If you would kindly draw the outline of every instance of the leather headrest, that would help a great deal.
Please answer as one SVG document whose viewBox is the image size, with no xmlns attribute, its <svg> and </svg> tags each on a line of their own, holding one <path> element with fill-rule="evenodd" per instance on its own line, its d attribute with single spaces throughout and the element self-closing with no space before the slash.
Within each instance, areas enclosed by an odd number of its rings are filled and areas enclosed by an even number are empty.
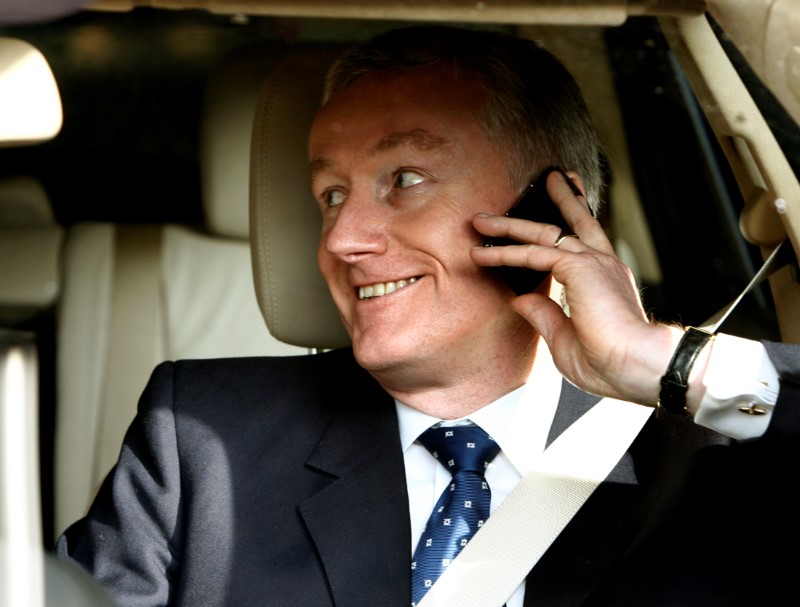
<svg viewBox="0 0 800 607">
<path fill-rule="evenodd" d="M 272 335 L 284 342 L 308 348 L 328 349 L 348 345 L 350 341 L 316 263 L 316 253 L 321 227 L 320 211 L 310 192 L 307 151 L 308 131 L 321 101 L 325 73 L 334 55 L 330 52 L 320 51 L 290 58 L 270 73 L 261 92 L 253 128 L 250 182 L 250 222 L 253 271 L 259 305 Z"/>
<path fill-rule="evenodd" d="M 49 226 L 56 223 L 50 200 L 44 187 L 38 179 L 27 175 L 7 177 L 0 182 L 0 226 L 7 228 L 13 227 L 20 228 Z"/>
<path fill-rule="evenodd" d="M 0 281 L 0 321 L 21 322 L 48 308 L 55 303 L 60 291 L 60 255 L 64 233 L 63 227 L 56 223 L 48 196 L 42 184 L 33 177 L 21 176 L 6 179 L 0 182 Z"/>
<path fill-rule="evenodd" d="M 249 167 L 252 126 L 259 94 L 267 74 L 273 69 L 282 53 L 281 49 L 259 46 L 245 48 L 226 56 L 212 72 L 206 86 L 201 124 L 200 149 L 201 186 L 205 225 L 211 234 L 243 240 L 249 239 Z"/>
</svg>

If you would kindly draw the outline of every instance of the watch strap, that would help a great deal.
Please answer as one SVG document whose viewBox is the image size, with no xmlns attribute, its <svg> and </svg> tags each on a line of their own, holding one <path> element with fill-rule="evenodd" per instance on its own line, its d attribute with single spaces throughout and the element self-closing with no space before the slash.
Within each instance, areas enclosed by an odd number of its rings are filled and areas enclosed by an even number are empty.
<svg viewBox="0 0 800 607">
<path fill-rule="evenodd" d="M 689 415 L 686 406 L 686 396 L 688 388 L 688 381 L 689 375 L 698 355 L 705 345 L 713 338 L 714 334 L 704 330 L 693 327 L 687 327 L 673 355 L 665 375 L 661 379 L 661 388 L 657 405 L 657 410 L 664 410 L 670 413 L 681 415 Z"/>
</svg>

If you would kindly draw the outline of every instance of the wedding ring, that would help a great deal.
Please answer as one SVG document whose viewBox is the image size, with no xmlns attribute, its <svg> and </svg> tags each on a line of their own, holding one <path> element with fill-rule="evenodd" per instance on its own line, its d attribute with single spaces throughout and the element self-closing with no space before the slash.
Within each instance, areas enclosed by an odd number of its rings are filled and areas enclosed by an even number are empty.
<svg viewBox="0 0 800 607">
<path fill-rule="evenodd" d="M 556 239 L 553 245 L 554 248 L 558 248 L 567 238 L 573 237 L 578 238 L 577 234 L 571 233 L 565 233 L 562 231 Z"/>
</svg>

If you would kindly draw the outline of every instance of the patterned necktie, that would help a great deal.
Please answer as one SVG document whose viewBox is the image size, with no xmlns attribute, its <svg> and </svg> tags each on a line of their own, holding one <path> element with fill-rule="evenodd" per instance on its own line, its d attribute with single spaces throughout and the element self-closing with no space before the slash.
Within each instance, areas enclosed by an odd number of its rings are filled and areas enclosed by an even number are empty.
<svg viewBox="0 0 800 607">
<path fill-rule="evenodd" d="M 484 476 L 485 469 L 499 451 L 499 446 L 486 432 L 476 425 L 446 427 L 442 426 L 429 428 L 417 439 L 453 476 L 452 482 L 443 492 L 436 504 L 419 541 L 412 562 L 412 607 L 416 605 L 487 518 L 490 512 L 491 492 Z"/>
</svg>

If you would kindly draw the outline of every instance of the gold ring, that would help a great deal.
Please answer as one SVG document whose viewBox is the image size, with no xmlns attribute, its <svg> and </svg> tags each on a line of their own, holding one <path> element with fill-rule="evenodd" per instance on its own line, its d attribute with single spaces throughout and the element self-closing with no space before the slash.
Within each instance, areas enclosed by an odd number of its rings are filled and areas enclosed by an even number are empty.
<svg viewBox="0 0 800 607">
<path fill-rule="evenodd" d="M 578 238 L 577 234 L 571 233 L 563 233 L 563 230 L 556 239 L 553 245 L 554 248 L 558 248 L 567 238 L 573 237 Z"/>
</svg>

